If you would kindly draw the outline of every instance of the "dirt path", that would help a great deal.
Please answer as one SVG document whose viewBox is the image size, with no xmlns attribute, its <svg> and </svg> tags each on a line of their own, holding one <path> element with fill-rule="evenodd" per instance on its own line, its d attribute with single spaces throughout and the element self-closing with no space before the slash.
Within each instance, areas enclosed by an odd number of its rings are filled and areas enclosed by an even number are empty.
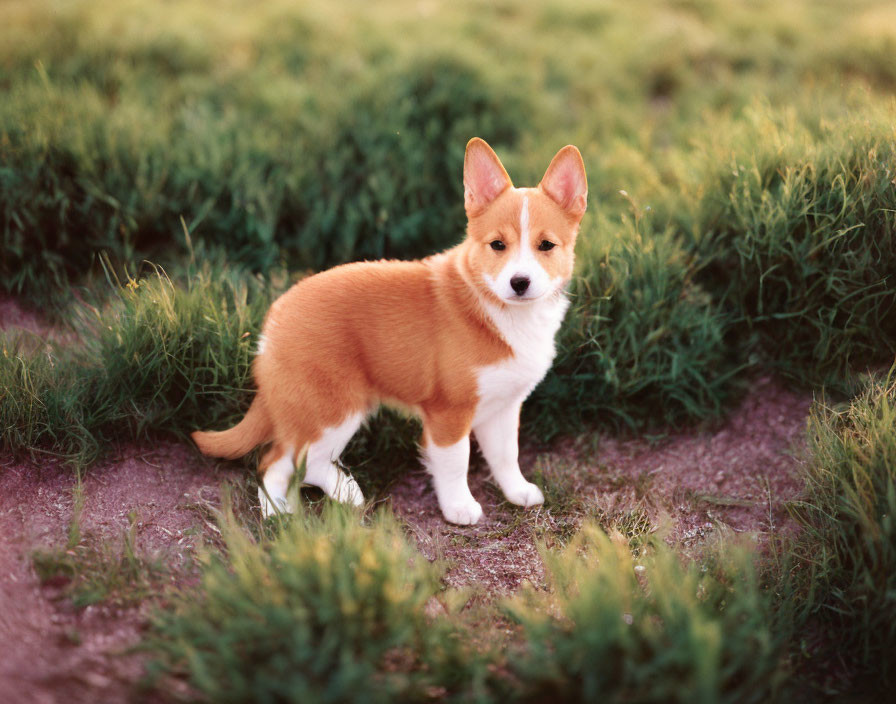
<svg viewBox="0 0 896 704">
<path fill-rule="evenodd" d="M 71 469 L 54 461 L 6 463 L 0 470 L 0 576 L 0 700 L 6 704 L 66 702 L 135 702 L 133 686 L 142 677 L 144 656 L 130 651 L 140 640 L 151 604 L 98 604 L 76 610 L 63 592 L 64 582 L 41 585 L 31 561 L 34 551 L 43 548 L 65 548 L 73 512 L 76 478 Z M 221 482 L 232 477 L 197 456 L 191 449 L 168 443 L 150 449 L 123 451 L 111 460 L 90 469 L 83 482 L 84 501 L 80 524 L 83 540 L 118 551 L 133 514 L 136 520 L 137 550 L 142 557 L 164 561 L 173 580 L 188 571 L 190 555 L 204 529 L 203 515 L 196 505 L 217 501 Z"/>
<path fill-rule="evenodd" d="M 19 329 L 40 335 L 50 335 L 54 333 L 53 327 L 49 324 L 36 312 L 23 307 L 17 299 L 8 293 L 0 292 L 0 329 Z"/>
<path fill-rule="evenodd" d="M 799 456 L 805 445 L 805 426 L 812 399 L 804 393 L 789 392 L 778 380 L 761 378 L 722 426 L 711 431 L 694 430 L 676 433 L 654 443 L 641 439 L 620 439 L 605 435 L 560 441 L 545 452 L 523 446 L 520 459 L 523 472 L 531 477 L 536 466 L 543 472 L 548 493 L 546 506 L 525 512 L 506 503 L 490 480 L 480 458 L 475 459 L 470 478 L 471 490 L 486 512 L 477 526 L 464 528 L 447 525 L 441 518 L 431 486 L 422 470 L 401 479 L 391 490 L 392 508 L 408 525 L 422 552 L 429 558 L 443 557 L 451 564 L 446 579 L 451 586 L 475 587 L 489 594 L 515 591 L 524 580 L 539 581 L 542 575 L 535 539 L 567 534 L 587 515 L 609 523 L 649 525 L 685 551 L 698 546 L 712 534 L 733 531 L 761 544 L 769 533 L 794 529 L 784 505 L 800 493 Z M 551 501 L 552 485 L 561 486 L 559 500 Z"/>
</svg>

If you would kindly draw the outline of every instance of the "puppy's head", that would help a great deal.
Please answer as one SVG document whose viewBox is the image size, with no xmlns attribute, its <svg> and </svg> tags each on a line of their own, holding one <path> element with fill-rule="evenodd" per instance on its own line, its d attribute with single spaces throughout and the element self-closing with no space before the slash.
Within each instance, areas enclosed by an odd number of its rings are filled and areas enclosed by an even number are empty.
<svg viewBox="0 0 896 704">
<path fill-rule="evenodd" d="M 467 145 L 464 167 L 465 207 L 468 219 L 467 238 L 467 261 L 473 280 L 490 296 L 510 305 L 522 305 L 539 300 L 564 287 L 572 276 L 575 243 L 579 225 L 586 208 L 587 184 L 584 164 L 576 146 L 566 146 L 556 154 L 538 186 L 534 188 L 514 188 L 502 164 L 492 149 L 482 139 L 474 138 Z"/>
</svg>

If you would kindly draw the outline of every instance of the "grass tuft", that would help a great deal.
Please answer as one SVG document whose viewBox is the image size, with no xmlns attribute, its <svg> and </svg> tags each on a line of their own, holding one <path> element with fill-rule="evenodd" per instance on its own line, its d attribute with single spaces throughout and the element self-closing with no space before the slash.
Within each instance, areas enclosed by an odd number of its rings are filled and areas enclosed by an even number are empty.
<svg viewBox="0 0 896 704">
<path fill-rule="evenodd" d="M 304 508 L 256 543 L 225 510 L 222 526 L 227 551 L 205 557 L 201 583 L 195 591 L 185 592 L 173 610 L 158 615 L 153 646 L 159 655 L 158 668 L 173 673 L 182 673 L 205 699 L 222 702 L 268 701 L 375 702 L 426 700 L 432 691 L 446 693 L 476 685 L 470 678 L 477 660 L 463 661 L 463 649 L 443 622 L 432 622 L 424 613 L 424 606 L 438 596 L 439 567 L 426 563 L 409 544 L 391 515 L 379 511 L 363 526 L 354 510 L 327 502 L 317 516 Z"/>
<path fill-rule="evenodd" d="M 800 380 L 843 388 L 852 370 L 888 362 L 896 353 L 896 174 L 896 137 L 891 110 L 834 121 L 812 127 L 799 124 L 794 115 L 756 108 L 739 127 L 707 140 L 699 150 L 700 182 L 689 189 L 692 206 L 680 206 L 678 219 L 693 218 L 688 225 L 701 264 L 698 278 L 730 317 L 726 324 L 734 344 L 746 347 L 781 371 Z"/>
<path fill-rule="evenodd" d="M 896 646 L 896 505 L 896 368 L 884 378 L 871 379 L 862 393 L 846 405 L 830 406 L 820 402 L 814 406 L 809 423 L 810 459 L 806 466 L 806 497 L 793 507 L 803 529 L 794 547 L 796 555 L 795 584 L 800 585 L 798 605 L 804 622 L 819 624 L 826 634 L 822 649 L 835 649 L 838 659 L 846 658 L 852 665 L 880 677 L 879 686 L 892 685 Z"/>
<path fill-rule="evenodd" d="M 523 655 L 513 663 L 519 701 L 765 702 L 774 694 L 778 679 L 778 656 L 780 644 L 771 626 L 769 601 L 759 588 L 749 553 L 732 550 L 709 571 L 692 564 L 683 565 L 671 549 L 658 540 L 634 557 L 627 540 L 619 535 L 612 539 L 594 524 L 588 524 L 562 551 L 541 550 L 550 590 L 547 594 L 531 591 L 509 604 L 524 629 Z"/>
<path fill-rule="evenodd" d="M 174 284 L 160 268 L 142 279 L 128 279 L 124 285 L 113 284 L 111 297 L 100 307 L 80 307 L 76 341 L 67 345 L 39 341 L 31 334 L 4 334 L 0 362 L 0 438 L 5 449 L 17 452 L 53 452 L 81 465 L 94 461 L 110 443 L 123 439 L 138 439 L 158 430 L 184 436 L 197 427 L 233 420 L 244 410 L 250 396 L 250 364 L 262 317 L 270 302 L 270 284 L 210 264 L 199 268 L 183 287 Z"/>
<path fill-rule="evenodd" d="M 724 318 L 713 301 L 694 280 L 697 264 L 669 230 L 647 237 L 640 219 L 627 222 L 608 239 L 590 231 L 580 235 L 580 275 L 573 285 L 571 309 L 558 341 L 558 356 L 551 371 L 526 408 L 528 416 L 546 436 L 581 427 L 585 421 L 600 421 L 631 427 L 660 426 L 719 414 L 730 389 L 731 365 L 723 339 Z"/>
</svg>

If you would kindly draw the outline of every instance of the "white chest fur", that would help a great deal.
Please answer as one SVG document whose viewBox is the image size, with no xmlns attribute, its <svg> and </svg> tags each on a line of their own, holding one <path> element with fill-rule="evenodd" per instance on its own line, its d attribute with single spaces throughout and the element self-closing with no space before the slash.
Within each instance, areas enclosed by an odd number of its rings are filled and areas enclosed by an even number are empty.
<svg viewBox="0 0 896 704">
<path fill-rule="evenodd" d="M 531 392 L 548 371 L 555 355 L 555 345 L 554 338 L 570 303 L 561 291 L 544 300 L 528 305 L 498 307 L 489 303 L 484 303 L 487 313 L 513 352 L 513 356 L 498 363 L 481 368 L 478 373 L 479 404 L 477 408 L 474 424 L 513 404 L 521 403 Z"/>
</svg>

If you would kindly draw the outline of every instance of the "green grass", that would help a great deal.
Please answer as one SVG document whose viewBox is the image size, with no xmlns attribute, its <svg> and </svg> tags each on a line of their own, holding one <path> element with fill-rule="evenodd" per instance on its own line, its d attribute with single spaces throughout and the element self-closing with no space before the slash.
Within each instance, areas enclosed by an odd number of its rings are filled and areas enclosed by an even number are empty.
<svg viewBox="0 0 896 704">
<path fill-rule="evenodd" d="M 896 191 L 893 187 L 896 158 L 896 124 L 892 106 L 850 118 L 801 124 L 792 113 L 778 114 L 766 108 L 749 112 L 742 124 L 700 146 L 693 158 L 701 176 L 683 194 L 694 202 L 691 207 L 678 207 L 672 219 L 682 221 L 699 261 L 698 279 L 730 316 L 725 328 L 738 344 L 754 349 L 768 364 L 795 378 L 834 386 L 848 378 L 850 370 L 892 360 L 896 350 Z"/>
<path fill-rule="evenodd" d="M 361 523 L 353 510 L 327 503 L 319 514 L 307 507 L 290 520 L 253 539 L 225 509 L 222 525 L 226 547 L 205 557 L 201 584 L 182 593 L 174 609 L 158 614 L 151 644 L 157 655 L 155 671 L 185 678 L 205 701 L 345 701 L 542 701 L 547 697 L 590 702 L 598 695 L 609 701 L 767 701 L 779 681 L 780 640 L 774 632 L 768 596 L 762 592 L 746 553 L 735 551 L 702 571 L 698 565 L 684 566 L 666 545 L 648 538 L 634 557 L 625 538 L 611 538 L 590 523 L 564 549 L 543 551 L 548 590 L 534 588 L 508 601 L 488 599 L 464 611 L 465 593 L 439 590 L 440 566 L 425 563 L 385 509 Z"/>
<path fill-rule="evenodd" d="M 71 391 L 78 385 L 77 370 L 69 352 L 55 344 L 44 341 L 33 335 L 13 332 L 2 336 L 2 359 L 0 363 L 0 415 L 2 419 L 2 446 L 7 451 L 20 452 L 47 445 L 53 452 L 81 446 L 87 441 L 82 432 L 82 425 L 76 420 L 86 413 L 80 406 L 84 399 Z"/>
<path fill-rule="evenodd" d="M 888 98 L 894 79 L 887 52 L 896 40 L 886 27 L 893 14 L 886 2 L 861 2 L 850 7 L 800 1 L 742 6 L 730 0 L 672 4 L 649 0 L 618 4 L 559 1 L 536 7 L 508 1 L 484 8 L 469 1 L 425 8 L 398 0 L 367 7 L 362 3 L 268 3 L 250 13 L 238 3 L 215 9 L 198 2 L 181 3 L 178 12 L 130 1 L 99 11 L 88 2 L 72 2 L 61 8 L 40 1 L 7 3 L 2 18 L 10 30 L 0 44 L 6 99 L 0 109 L 0 205 L 4 242 L 0 280 L 4 288 L 44 297 L 70 278 L 79 279 L 104 249 L 117 261 L 177 259 L 181 216 L 198 238 L 225 248 L 234 258 L 260 271 L 283 262 L 317 268 L 348 259 L 382 256 L 415 256 L 451 244 L 462 232 L 460 169 L 463 144 L 475 133 L 495 142 L 518 183 L 535 183 L 555 149 L 567 140 L 582 146 L 591 177 L 592 208 L 612 219 L 629 207 L 617 194 L 623 188 L 644 203 L 673 196 L 692 171 L 685 161 L 693 143 L 736 130 L 759 93 L 777 114 L 796 105 L 800 122 L 838 119 L 844 112 L 893 111 Z M 724 178 L 707 193 L 728 194 Z"/>
<path fill-rule="evenodd" d="M 94 296 L 96 304 L 79 304 L 70 309 L 71 339 L 64 343 L 46 341 L 33 334 L 15 331 L 0 336 L 0 447 L 15 453 L 49 453 L 59 455 L 81 468 L 91 464 L 120 440 L 141 440 L 160 433 L 186 438 L 194 429 L 232 426 L 245 411 L 252 397 L 251 364 L 263 318 L 272 298 L 289 283 L 283 274 L 264 280 L 212 258 L 186 268 L 177 282 L 159 267 L 147 266 L 144 276 L 117 278 L 107 264 L 107 296 Z M 399 475 L 418 464 L 419 420 L 385 408 L 352 441 L 344 458 L 369 496 L 382 496 Z"/>
<path fill-rule="evenodd" d="M 563 551 L 542 551 L 550 588 L 549 595 L 535 591 L 519 597 L 512 610 L 524 626 L 523 656 L 514 662 L 513 671 L 518 680 L 518 698 L 524 701 L 769 702 L 779 683 L 779 639 L 773 629 L 771 603 L 759 587 L 749 554 L 727 545 L 724 560 L 712 565 L 681 565 L 679 556 L 660 541 L 652 541 L 634 558 L 627 540 L 618 534 L 613 540 L 593 524 L 587 525 Z"/>
<path fill-rule="evenodd" d="M 207 554 L 200 586 L 184 593 L 172 610 L 159 613 L 152 643 L 158 654 L 157 669 L 184 676 L 203 699 L 211 701 L 353 702 L 425 701 L 432 691 L 474 690 L 486 672 L 477 670 L 477 659 L 465 660 L 466 646 L 455 637 L 449 625 L 426 617 L 423 607 L 439 598 L 440 566 L 427 563 L 410 544 L 389 514 L 380 512 L 361 524 L 357 511 L 327 502 L 318 515 L 306 508 L 258 539 L 253 539 L 225 508 L 221 524 L 226 546 L 225 552 Z"/>
<path fill-rule="evenodd" d="M 358 482 L 366 498 L 374 499 L 388 496 L 388 491 L 392 484 L 408 472 L 419 469 L 419 443 L 422 433 L 422 425 L 419 419 L 398 410 L 383 407 L 368 420 L 363 428 L 353 437 L 340 459 Z"/>
<path fill-rule="evenodd" d="M 893 127 L 879 114 L 862 139 L 831 136 L 855 133 L 855 120 L 834 123 L 815 137 L 757 116 L 758 125 L 717 139 L 690 158 L 704 170 L 661 208 L 677 207 L 671 221 L 628 198 L 631 212 L 616 225 L 600 213 L 588 219 L 580 240 L 578 273 L 571 290 L 573 305 L 560 335 L 555 367 L 524 409 L 527 426 L 542 439 L 598 423 L 656 428 L 718 416 L 755 369 L 778 369 L 795 378 L 837 389 L 849 388 L 853 370 L 889 362 L 896 353 L 896 300 L 891 280 L 896 270 L 893 214 L 896 210 L 890 172 Z M 17 336 L 6 340 L 0 372 L 5 388 L 0 406 L 4 445 L 11 449 L 40 448 L 84 459 L 95 458 L 110 427 L 138 438 L 155 429 L 183 433 L 192 427 L 227 424 L 244 409 L 249 397 L 251 348 L 268 303 L 287 284 L 282 274 L 264 280 L 226 262 L 222 254 L 200 247 L 204 266 L 188 265 L 174 283 L 159 269 L 108 287 L 108 301 L 98 300 L 95 313 L 81 305 L 76 328 L 79 341 L 64 348 Z M 363 442 L 379 449 L 401 434 L 406 447 L 412 430 L 384 433 L 391 423 Z M 735 169 L 727 184 L 713 165 L 730 148 Z M 762 154 L 747 148 L 761 134 L 772 135 L 771 146 Z"/>
<path fill-rule="evenodd" d="M 646 424 L 660 426 L 719 414 L 730 392 L 732 373 L 736 370 L 738 355 L 731 354 L 723 339 L 725 319 L 718 306 L 694 280 L 697 263 L 669 230 L 647 238 L 640 233 L 645 226 L 638 220 L 610 230 L 614 233 L 601 240 L 596 233 L 587 233 L 578 246 L 582 264 L 571 295 L 573 303 L 558 341 L 559 354 L 551 371 L 525 410 L 541 433 L 554 434 L 582 427 L 583 422 L 597 420 L 631 426 Z"/>
<path fill-rule="evenodd" d="M 870 687 L 883 689 L 892 684 L 896 635 L 896 532 L 893 520 L 896 508 L 896 369 L 884 377 L 869 380 L 863 392 L 849 403 L 838 406 L 816 403 L 809 424 L 811 458 L 806 467 L 806 497 L 793 507 L 803 529 L 793 549 L 797 559 L 793 568 L 800 618 L 824 632 L 817 659 L 836 658 L 873 677 Z"/>
<path fill-rule="evenodd" d="M 103 66 L 69 66 L 65 59 L 40 58 L 38 66 L 19 66 L 0 112 L 0 203 L 4 241 L 0 278 L 3 288 L 40 297 L 96 268 L 96 252 L 106 251 L 117 264 L 140 257 L 183 256 L 179 235 L 182 216 L 199 240 L 225 248 L 231 257 L 266 273 L 286 259 L 295 267 L 320 268 L 351 259 L 423 255 L 453 242 L 463 230 L 462 187 L 458 177 L 468 134 L 483 134 L 497 145 L 512 146 L 525 126 L 516 117 L 530 112 L 519 92 L 487 77 L 457 55 L 432 55 L 401 62 L 333 90 L 334 75 L 319 79 L 329 87 L 284 83 L 286 93 L 275 106 L 265 94 L 219 95 L 223 88 L 215 79 L 165 74 L 162 83 L 144 74 L 170 46 L 161 46 L 151 56 L 123 57 L 112 80 Z M 252 78 L 270 87 L 269 75 Z M 136 62 L 129 76 L 124 64 Z M 23 114 L 32 125 L 22 128 Z"/>
<path fill-rule="evenodd" d="M 176 286 L 160 268 L 146 277 L 109 285 L 110 297 L 97 308 L 88 304 L 77 308 L 76 341 L 66 344 L 38 342 L 32 335 L 8 334 L 3 337 L 3 354 L 0 365 L 2 447 L 13 452 L 48 451 L 83 464 L 95 460 L 115 439 L 146 437 L 150 432 L 165 431 L 184 437 L 192 430 L 215 419 L 235 418 L 248 402 L 250 362 L 258 328 L 271 299 L 270 284 L 207 263 L 193 272 L 185 286 Z"/>
<path fill-rule="evenodd" d="M 8 447 L 35 447 L 42 438 L 53 451 L 95 457 L 99 430 L 111 423 L 133 434 L 185 424 L 223 424 L 245 406 L 248 342 L 237 344 L 215 305 L 215 294 L 233 303 L 244 332 L 258 328 L 264 294 L 242 307 L 240 289 L 274 291 L 281 287 L 255 281 L 252 274 L 317 269 L 350 259 L 418 256 L 446 247 L 462 237 L 461 172 L 463 146 L 473 134 L 492 140 L 518 184 L 536 184 L 553 152 L 566 141 L 580 145 L 589 171 L 590 208 L 582 226 L 572 310 L 560 337 L 557 365 L 525 410 L 530 429 L 545 438 L 596 422 L 639 428 L 697 421 L 719 415 L 751 372 L 772 368 L 805 383 L 847 389 L 853 370 L 889 363 L 896 352 L 894 197 L 893 11 L 888 3 L 762 2 L 746 7 L 730 0 L 669 3 L 647 0 L 621 4 L 571 2 L 426 5 L 391 0 L 377 5 L 270 2 L 250 13 L 238 3 L 216 9 L 199 2 L 180 3 L 177 11 L 131 1 L 98 11 L 91 3 L 9 2 L 0 12 L 8 31 L 0 42 L 4 102 L 0 106 L 0 287 L 36 301 L 67 302 L 69 284 L 103 282 L 104 266 L 123 271 L 145 256 L 176 273 L 193 254 L 182 224 L 233 290 L 223 291 L 183 276 L 161 298 L 187 308 L 139 311 L 148 297 L 113 289 L 118 311 L 82 336 L 92 368 L 101 363 L 99 403 L 85 404 L 82 378 L 46 380 L 47 362 L 19 352 L 21 370 L 2 370 L 15 392 L 3 433 Z M 60 350 L 49 350 L 61 378 L 73 367 Z M 176 336 L 180 325 L 196 331 L 196 345 Z M 201 345 L 216 347 L 214 360 L 202 358 Z M 140 286 L 165 286 L 134 275 Z"/>
</svg>

